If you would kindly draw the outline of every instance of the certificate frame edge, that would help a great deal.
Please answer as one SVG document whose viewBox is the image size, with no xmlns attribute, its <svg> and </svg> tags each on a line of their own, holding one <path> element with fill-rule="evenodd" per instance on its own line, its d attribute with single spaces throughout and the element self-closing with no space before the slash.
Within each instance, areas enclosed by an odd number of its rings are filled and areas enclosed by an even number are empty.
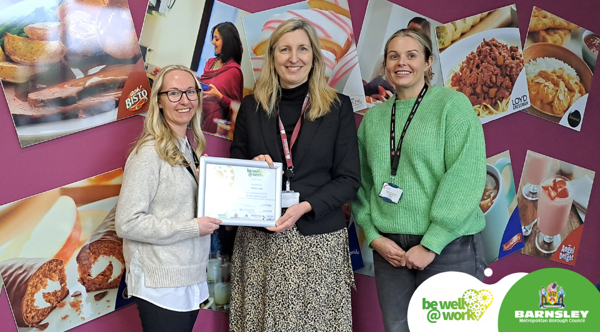
<svg viewBox="0 0 600 332">
<path fill-rule="evenodd" d="M 275 220 L 271 221 L 254 220 L 239 218 L 241 219 L 222 218 L 222 225 L 239 226 L 270 227 L 274 227 L 277 221 L 281 216 L 281 203 L 282 181 L 281 173 L 283 166 L 281 162 L 274 162 L 274 168 L 270 168 L 266 162 L 240 159 L 202 156 L 200 160 L 198 184 L 198 200 L 197 217 L 204 216 L 205 209 L 204 204 L 205 199 L 206 173 L 206 164 L 226 165 L 248 167 L 259 168 L 263 168 L 277 172 L 276 181 L 275 204 Z"/>
</svg>

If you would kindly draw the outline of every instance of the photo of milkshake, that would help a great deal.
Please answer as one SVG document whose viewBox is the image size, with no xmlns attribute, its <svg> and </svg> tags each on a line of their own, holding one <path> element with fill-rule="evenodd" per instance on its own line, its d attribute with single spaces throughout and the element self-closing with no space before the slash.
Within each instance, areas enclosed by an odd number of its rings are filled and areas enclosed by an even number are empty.
<svg viewBox="0 0 600 332">
<path fill-rule="evenodd" d="M 520 253 L 575 266 L 581 244 L 584 224 L 590 221 L 585 219 L 591 206 L 590 199 L 596 172 L 579 166 L 570 161 L 561 160 L 532 151 L 527 151 L 521 179 L 517 193 L 517 203 L 524 239 L 524 247 Z M 533 200 L 527 197 L 534 185 L 537 198 Z"/>
<path fill-rule="evenodd" d="M 572 205 L 574 192 L 569 180 L 561 176 L 554 176 L 543 180 L 541 187 L 542 189 L 539 196 L 538 205 L 538 226 L 540 231 L 537 236 L 536 245 L 539 250 L 544 253 L 552 253 L 556 251 L 562 240 L 560 234 L 566 225 Z"/>
</svg>

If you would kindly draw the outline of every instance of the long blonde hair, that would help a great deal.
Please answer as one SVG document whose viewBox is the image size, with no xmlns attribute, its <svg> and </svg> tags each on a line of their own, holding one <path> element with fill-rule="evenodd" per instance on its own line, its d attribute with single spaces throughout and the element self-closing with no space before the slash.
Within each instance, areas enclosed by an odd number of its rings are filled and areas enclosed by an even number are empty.
<svg viewBox="0 0 600 332">
<path fill-rule="evenodd" d="M 184 66 L 178 65 L 170 65 L 162 69 L 157 75 L 152 88 L 149 103 L 149 107 L 144 124 L 144 128 L 133 149 L 136 153 L 141 146 L 150 141 L 155 140 L 155 148 L 160 158 L 173 166 L 178 165 L 187 165 L 188 163 L 178 147 L 178 137 L 168 125 L 164 117 L 163 110 L 158 106 L 159 92 L 161 91 L 165 75 L 170 72 L 176 70 L 184 71 L 190 74 L 194 79 L 196 88 L 200 90 L 200 85 L 195 75 L 191 70 Z M 197 142 L 196 154 L 200 156 L 206 146 L 206 141 L 201 129 L 202 117 L 202 94 L 199 92 L 198 103 L 198 109 L 190 122 L 195 141 Z"/>
<path fill-rule="evenodd" d="M 320 42 L 316 31 L 313 26 L 304 20 L 298 19 L 290 19 L 280 24 L 271 35 L 268 44 L 263 60 L 263 64 L 260 76 L 256 83 L 254 97 L 257 102 L 267 113 L 270 116 L 274 114 L 276 104 L 281 95 L 281 87 L 279 81 L 279 76 L 276 71 L 274 57 L 276 45 L 282 36 L 287 33 L 297 30 L 301 30 L 305 31 L 310 41 L 313 54 L 313 61 L 308 81 L 309 83 L 310 107 L 305 116 L 312 121 L 327 114 L 333 102 L 338 100 L 336 90 L 330 87 L 327 83 L 325 76 L 325 64 L 322 56 Z"/>
</svg>

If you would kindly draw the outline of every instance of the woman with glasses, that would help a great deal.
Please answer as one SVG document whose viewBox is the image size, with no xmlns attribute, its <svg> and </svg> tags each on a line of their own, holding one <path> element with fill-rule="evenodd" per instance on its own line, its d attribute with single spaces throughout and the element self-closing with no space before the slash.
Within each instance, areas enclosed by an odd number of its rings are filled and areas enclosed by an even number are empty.
<svg viewBox="0 0 600 332">
<path fill-rule="evenodd" d="M 241 63 L 243 50 L 242 45 L 237 28 L 230 21 L 217 24 L 210 33 L 213 37 L 212 43 L 214 47 L 216 57 L 208 60 L 205 66 L 204 71 L 199 81 L 210 86 L 210 88 L 204 90 L 203 111 L 204 119 L 202 124 L 202 128 L 205 132 L 213 134 L 217 133 L 218 123 L 221 122 L 223 126 L 227 127 L 228 123 L 235 121 L 234 114 L 237 110 L 232 107 L 232 102 L 241 102 L 243 94 L 243 75 L 240 67 Z M 218 131 L 220 135 L 228 135 L 224 132 Z"/>
<path fill-rule="evenodd" d="M 230 331 L 352 331 L 351 295 L 350 290 L 354 283 L 349 254 L 347 229 L 342 206 L 353 198 L 360 184 L 356 127 L 351 101 L 347 96 L 339 94 L 326 83 L 324 60 L 320 51 L 320 43 L 314 27 L 302 20 L 289 20 L 280 24 L 271 35 L 254 95 L 248 96 L 242 102 L 230 151 L 231 158 L 265 161 L 271 166 L 274 161 L 283 163 L 286 169 L 283 181 L 284 190 L 293 191 L 286 194 L 294 200 L 272 228 L 238 227 L 234 245 L 230 323 Z"/>
<path fill-rule="evenodd" d="M 221 221 L 207 217 L 196 218 L 198 182 L 197 168 L 199 163 L 198 158 L 207 144 L 201 130 L 201 113 L 198 109 L 201 96 L 200 85 L 192 71 L 182 66 L 167 66 L 158 74 L 152 89 L 149 107 L 142 134 L 136 143 L 126 163 L 123 182 L 117 206 L 115 223 L 117 234 L 124 239 L 123 248 L 127 271 L 126 279 L 128 295 L 135 297 L 144 331 L 192 331 L 199 309 L 199 305 L 208 298 L 208 288 L 206 280 L 206 268 L 210 246 L 210 235 L 218 228 Z M 197 147 L 194 151 L 186 135 L 189 124 Z"/>
</svg>

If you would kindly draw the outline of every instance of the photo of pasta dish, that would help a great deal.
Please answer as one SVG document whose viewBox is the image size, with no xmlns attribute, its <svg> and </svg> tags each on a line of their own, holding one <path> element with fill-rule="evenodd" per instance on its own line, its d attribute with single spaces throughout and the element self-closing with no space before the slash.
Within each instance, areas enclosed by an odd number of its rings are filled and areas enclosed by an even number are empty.
<svg viewBox="0 0 600 332">
<path fill-rule="evenodd" d="M 509 46 L 493 38 L 485 40 L 460 63 L 454 68 L 450 72 L 445 83 L 446 87 L 462 92 L 470 99 L 475 111 L 480 118 L 505 112 L 509 109 L 510 96 L 516 81 L 524 65 L 522 54 L 517 46 Z"/>
</svg>

